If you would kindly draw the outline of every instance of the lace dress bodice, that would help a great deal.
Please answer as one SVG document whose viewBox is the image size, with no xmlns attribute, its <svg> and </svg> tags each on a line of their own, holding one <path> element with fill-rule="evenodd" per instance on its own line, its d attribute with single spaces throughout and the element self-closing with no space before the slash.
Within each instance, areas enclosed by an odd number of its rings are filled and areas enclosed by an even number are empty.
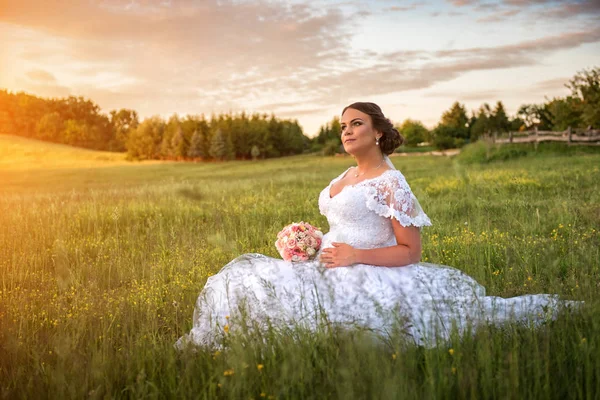
<svg viewBox="0 0 600 400">
<path fill-rule="evenodd" d="M 402 226 L 430 226 L 431 222 L 429 218 L 423 211 L 418 201 L 412 192 L 406 180 L 400 171 L 392 169 L 387 170 L 379 176 L 361 181 L 353 185 L 347 185 L 335 196 L 331 198 L 331 188 L 333 184 L 340 180 L 348 173 L 349 169 L 330 182 L 328 186 L 321 191 L 318 201 L 320 213 L 326 217 L 330 226 L 330 231 L 325 235 L 322 248 L 330 247 L 331 242 L 341 242 L 349 244 L 356 248 L 367 249 L 391 246 L 397 244 L 390 218 L 394 218 L 399 221 Z"/>
</svg>

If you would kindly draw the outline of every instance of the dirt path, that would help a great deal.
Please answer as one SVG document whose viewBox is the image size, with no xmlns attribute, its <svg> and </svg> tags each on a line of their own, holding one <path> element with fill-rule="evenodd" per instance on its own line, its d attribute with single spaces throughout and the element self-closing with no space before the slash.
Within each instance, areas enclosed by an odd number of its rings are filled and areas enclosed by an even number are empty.
<svg viewBox="0 0 600 400">
<path fill-rule="evenodd" d="M 452 156 L 456 155 L 460 153 L 460 149 L 449 149 L 440 151 L 420 152 L 398 153 L 393 153 L 389 156 L 391 157 L 400 156 L 424 156 L 428 155 L 443 156 Z"/>
</svg>

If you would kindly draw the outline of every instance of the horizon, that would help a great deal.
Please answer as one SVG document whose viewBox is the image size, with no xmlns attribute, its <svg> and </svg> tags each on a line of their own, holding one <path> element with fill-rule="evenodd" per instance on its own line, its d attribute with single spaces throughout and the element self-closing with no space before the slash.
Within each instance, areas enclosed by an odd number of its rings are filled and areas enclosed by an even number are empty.
<svg viewBox="0 0 600 400">
<path fill-rule="evenodd" d="M 600 64 L 600 3 L 591 0 L 579 1 L 506 0 L 496 1 L 458 0 L 421 2 L 374 1 L 367 6 L 355 1 L 332 1 L 321 7 L 311 6 L 307 1 L 250 1 L 128 1 L 80 2 L 63 0 L 51 11 L 44 11 L 39 0 L 12 1 L 0 0 L 0 43 L 0 88 L 45 97 L 83 96 L 99 105 L 104 113 L 123 108 L 136 110 L 141 119 L 156 115 L 166 118 L 173 115 L 268 113 L 282 119 L 297 119 L 308 137 L 312 137 L 347 105 L 356 101 L 371 101 L 378 104 L 389 119 L 398 124 L 410 117 L 431 129 L 456 100 L 465 106 L 469 113 L 484 103 L 502 101 L 509 115 L 514 115 L 520 106 L 570 94 L 565 85 L 577 72 Z M 425 34 L 413 35 L 434 23 Z"/>
</svg>

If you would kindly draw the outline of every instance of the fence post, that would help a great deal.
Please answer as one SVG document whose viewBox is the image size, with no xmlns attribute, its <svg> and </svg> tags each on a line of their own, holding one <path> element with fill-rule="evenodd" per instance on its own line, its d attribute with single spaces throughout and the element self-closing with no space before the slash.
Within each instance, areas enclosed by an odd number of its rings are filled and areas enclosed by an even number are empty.
<svg viewBox="0 0 600 400">
<path fill-rule="evenodd" d="M 494 139 L 494 144 L 497 140 L 497 131 L 494 131 L 493 135 Z"/>
<path fill-rule="evenodd" d="M 513 143 L 513 132 L 511 131 L 509 131 L 509 143 Z"/>
<path fill-rule="evenodd" d="M 537 150 L 538 146 L 539 135 L 538 132 L 538 127 L 536 126 L 534 127 L 535 133 L 535 138 L 534 145 L 534 149 Z"/>
<path fill-rule="evenodd" d="M 572 130 L 570 125 L 567 129 L 568 137 L 568 143 L 571 144 L 572 142 Z"/>
</svg>

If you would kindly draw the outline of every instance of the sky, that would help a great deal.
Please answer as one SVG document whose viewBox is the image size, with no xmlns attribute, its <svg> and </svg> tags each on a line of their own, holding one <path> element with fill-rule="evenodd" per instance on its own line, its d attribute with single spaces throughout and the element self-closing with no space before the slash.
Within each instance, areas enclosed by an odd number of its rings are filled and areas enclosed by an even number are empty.
<svg viewBox="0 0 600 400">
<path fill-rule="evenodd" d="M 445 111 L 457 100 L 471 112 L 486 102 L 492 105 L 501 100 L 510 116 L 523 104 L 536 103 L 570 94 L 565 85 L 578 71 L 600 66 L 600 0 L 428 0 L 418 1 L 372 0 L 368 1 L 194 0 L 0 0 L 0 88 L 48 97 L 84 96 L 96 102 L 106 114 L 113 109 L 128 108 L 136 110 L 141 117 L 197 114 L 253 112 L 274 113 L 278 118 L 297 119 L 309 137 L 354 101 L 374 101 L 393 122 L 400 123 L 407 118 L 419 120 L 432 129 Z"/>
</svg>

